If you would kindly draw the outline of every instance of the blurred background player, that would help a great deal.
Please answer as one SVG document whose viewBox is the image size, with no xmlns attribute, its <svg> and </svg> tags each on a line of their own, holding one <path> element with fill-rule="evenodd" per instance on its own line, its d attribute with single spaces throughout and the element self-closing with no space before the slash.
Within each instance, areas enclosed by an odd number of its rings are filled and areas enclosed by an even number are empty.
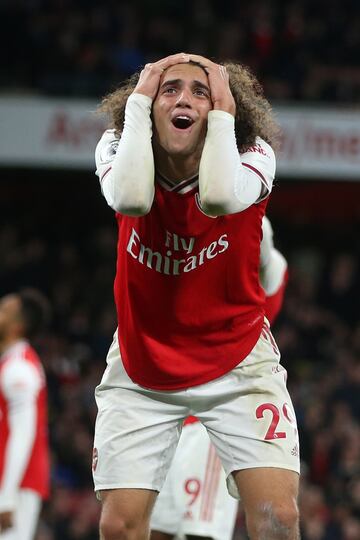
<svg viewBox="0 0 360 540">
<path fill-rule="evenodd" d="M 232 540 L 239 502 L 229 495 L 226 485 L 226 477 L 220 461 L 204 427 L 195 416 L 191 416 L 185 422 L 173 462 L 164 485 L 156 501 L 151 519 L 151 540 L 193 539 L 200 538 L 207 540 Z M 274 247 L 272 227 L 268 218 L 264 216 L 262 226 L 263 234 L 260 256 L 260 281 L 266 293 L 265 314 L 272 325 L 281 308 L 288 278 L 287 263 L 282 254 Z"/>
<path fill-rule="evenodd" d="M 29 342 L 40 330 L 48 317 L 48 307 L 46 299 L 37 291 L 28 289 L 23 292 L 5 295 L 0 302 L 0 430 L 0 540 L 31 540 L 34 536 L 41 507 L 41 501 L 48 496 L 49 482 L 49 464 L 47 430 L 47 398 L 45 377 L 39 357 Z"/>
</svg>

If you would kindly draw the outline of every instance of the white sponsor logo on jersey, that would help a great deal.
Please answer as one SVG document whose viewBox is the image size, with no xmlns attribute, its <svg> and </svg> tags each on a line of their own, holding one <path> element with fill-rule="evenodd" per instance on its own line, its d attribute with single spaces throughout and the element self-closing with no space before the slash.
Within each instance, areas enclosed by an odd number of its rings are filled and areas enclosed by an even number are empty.
<svg viewBox="0 0 360 540">
<path fill-rule="evenodd" d="M 127 252 L 141 264 L 145 265 L 149 268 L 161 273 L 168 275 L 179 275 L 182 273 L 187 273 L 195 269 L 225 252 L 229 248 L 229 243 L 227 239 L 227 234 L 223 234 L 219 238 L 200 250 L 197 254 L 190 255 L 194 248 L 195 238 L 182 238 L 175 234 L 166 231 L 165 238 L 165 254 L 147 247 L 142 243 L 139 235 L 133 227 L 127 245 Z M 183 252 L 184 258 L 174 257 L 173 251 Z M 171 246 L 172 249 L 167 249 Z"/>
</svg>

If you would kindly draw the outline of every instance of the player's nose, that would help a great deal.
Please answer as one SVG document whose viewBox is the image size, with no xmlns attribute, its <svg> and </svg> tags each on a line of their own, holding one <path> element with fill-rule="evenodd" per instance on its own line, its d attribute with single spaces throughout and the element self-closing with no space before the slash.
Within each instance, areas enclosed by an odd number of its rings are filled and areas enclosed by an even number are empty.
<svg viewBox="0 0 360 540">
<path fill-rule="evenodd" d="M 176 102 L 176 106 L 179 107 L 186 107 L 191 108 L 192 106 L 192 93 L 190 89 L 184 88 L 179 92 Z"/>
</svg>

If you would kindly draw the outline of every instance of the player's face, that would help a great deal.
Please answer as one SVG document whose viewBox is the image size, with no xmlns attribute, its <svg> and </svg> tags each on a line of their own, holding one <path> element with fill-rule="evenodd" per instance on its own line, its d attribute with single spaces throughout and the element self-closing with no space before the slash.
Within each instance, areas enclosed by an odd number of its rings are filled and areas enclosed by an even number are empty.
<svg viewBox="0 0 360 540">
<path fill-rule="evenodd" d="M 205 72 L 201 67 L 190 64 L 178 64 L 167 69 L 161 77 L 159 90 L 153 104 L 153 115 L 154 129 L 153 144 L 159 146 L 171 156 L 187 156 L 198 153 L 200 158 L 206 135 L 208 112 L 212 109 L 212 105 L 208 78 Z"/>
<path fill-rule="evenodd" d="M 0 301 L 0 342 L 6 338 L 13 327 L 20 324 L 20 302 L 19 298 L 15 295 L 11 294 L 3 297 Z"/>
</svg>

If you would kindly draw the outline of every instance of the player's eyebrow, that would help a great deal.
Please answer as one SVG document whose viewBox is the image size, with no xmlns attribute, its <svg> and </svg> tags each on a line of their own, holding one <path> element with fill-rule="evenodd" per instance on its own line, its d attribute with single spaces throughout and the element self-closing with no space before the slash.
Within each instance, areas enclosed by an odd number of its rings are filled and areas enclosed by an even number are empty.
<svg viewBox="0 0 360 540">
<path fill-rule="evenodd" d="M 160 88 L 162 89 L 168 86 L 180 86 L 183 81 L 183 80 L 178 78 L 178 79 L 167 80 L 163 82 L 163 83 Z M 208 92 L 210 94 L 210 90 L 209 86 L 200 81 L 196 80 L 192 80 L 192 85 L 193 87 L 202 88 Z"/>
<path fill-rule="evenodd" d="M 177 86 L 181 83 L 181 79 L 171 79 L 173 80 L 168 80 L 164 81 L 162 85 L 161 84 L 161 88 L 165 87 L 169 85 L 170 86 Z"/>
<path fill-rule="evenodd" d="M 202 82 L 197 80 L 194 80 L 193 82 L 193 86 L 198 87 L 196 88 L 201 88 L 208 91 L 210 94 L 210 90 L 209 86 Z"/>
</svg>

